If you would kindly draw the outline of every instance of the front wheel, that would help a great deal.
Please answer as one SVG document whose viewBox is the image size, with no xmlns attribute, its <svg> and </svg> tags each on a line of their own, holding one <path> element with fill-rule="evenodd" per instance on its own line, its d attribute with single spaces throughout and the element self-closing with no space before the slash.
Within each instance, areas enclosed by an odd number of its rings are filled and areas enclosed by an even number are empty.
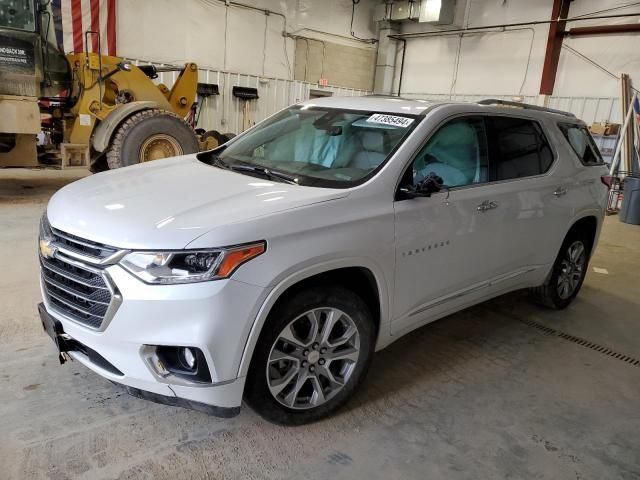
<svg viewBox="0 0 640 480">
<path fill-rule="evenodd" d="M 544 285 L 532 290 L 539 301 L 546 306 L 557 309 L 565 309 L 577 295 L 581 287 L 587 272 L 591 245 L 583 235 L 572 234 L 566 238 L 557 257 L 550 275 Z"/>
<path fill-rule="evenodd" d="M 245 396 L 248 404 L 261 415 L 270 421 L 287 425 L 298 425 L 315 421 L 332 413 L 346 402 L 366 375 L 373 352 L 375 340 L 375 329 L 368 308 L 359 296 L 343 288 L 319 287 L 300 292 L 276 308 L 269 317 L 255 350 L 246 384 Z"/>
</svg>

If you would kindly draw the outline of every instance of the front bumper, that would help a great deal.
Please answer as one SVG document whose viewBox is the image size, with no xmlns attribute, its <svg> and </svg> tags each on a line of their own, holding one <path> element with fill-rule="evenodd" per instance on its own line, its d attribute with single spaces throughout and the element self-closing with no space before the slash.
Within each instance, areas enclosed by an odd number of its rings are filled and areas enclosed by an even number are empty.
<svg viewBox="0 0 640 480">
<path fill-rule="evenodd" d="M 220 416 L 230 416 L 238 412 L 241 403 L 245 377 L 238 377 L 239 366 L 249 333 L 266 292 L 263 288 L 230 279 L 183 285 L 146 285 L 117 265 L 111 265 L 106 270 L 119 292 L 122 301 L 105 327 L 99 331 L 89 328 L 70 319 L 50 305 L 43 290 L 44 309 L 59 325 L 67 338 L 85 347 L 68 350 L 68 355 L 109 380 L 124 385 L 129 393 L 157 402 L 192 408 Z M 146 358 L 144 351 L 150 346 L 187 346 L 199 348 L 204 353 L 211 377 L 211 383 L 194 383 L 179 379 L 159 375 Z M 101 362 L 87 352 L 96 353 L 108 363 Z"/>
</svg>

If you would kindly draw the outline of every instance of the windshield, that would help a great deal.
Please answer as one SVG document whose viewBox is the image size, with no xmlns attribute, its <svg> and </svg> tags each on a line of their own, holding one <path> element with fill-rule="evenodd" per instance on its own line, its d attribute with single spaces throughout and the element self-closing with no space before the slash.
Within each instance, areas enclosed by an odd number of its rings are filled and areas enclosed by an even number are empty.
<svg viewBox="0 0 640 480">
<path fill-rule="evenodd" d="M 35 12 L 33 0 L 0 0 L 0 27 L 7 27 L 20 30 L 31 31 L 31 32 L 35 31 Z"/>
<path fill-rule="evenodd" d="M 238 170 L 241 165 L 245 174 L 249 166 L 285 175 L 302 185 L 338 188 L 346 188 L 362 182 L 381 166 L 417 122 L 413 115 L 395 115 L 358 111 L 312 107 L 291 107 L 261 123 L 223 149 L 216 158 L 228 167 Z"/>
</svg>

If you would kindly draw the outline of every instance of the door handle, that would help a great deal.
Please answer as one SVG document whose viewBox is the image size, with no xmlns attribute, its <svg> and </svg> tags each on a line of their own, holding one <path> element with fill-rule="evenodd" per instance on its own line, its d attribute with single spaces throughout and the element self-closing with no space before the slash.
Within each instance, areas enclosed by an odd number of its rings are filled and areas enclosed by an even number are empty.
<svg viewBox="0 0 640 480">
<path fill-rule="evenodd" d="M 558 187 L 553 193 L 554 196 L 559 197 L 564 195 L 567 193 L 567 189 L 563 187 Z"/>
<path fill-rule="evenodd" d="M 477 206 L 477 210 L 481 212 L 497 208 L 498 207 L 498 203 L 494 201 L 486 201 L 486 200 Z"/>
</svg>

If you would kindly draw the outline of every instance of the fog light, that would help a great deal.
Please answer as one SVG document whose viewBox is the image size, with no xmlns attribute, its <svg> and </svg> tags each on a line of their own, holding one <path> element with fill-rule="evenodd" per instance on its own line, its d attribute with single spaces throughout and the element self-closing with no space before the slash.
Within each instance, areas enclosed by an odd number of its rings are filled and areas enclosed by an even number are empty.
<svg viewBox="0 0 640 480">
<path fill-rule="evenodd" d="M 182 358 L 184 359 L 186 366 L 190 369 L 194 369 L 196 365 L 196 357 L 194 353 L 191 348 L 185 347 L 183 348 L 182 349 Z"/>
<path fill-rule="evenodd" d="M 145 346 L 143 354 L 154 371 L 159 375 L 165 378 L 178 378 L 192 382 L 203 383 L 211 383 L 210 371 L 204 354 L 201 349 L 191 346 Z"/>
<path fill-rule="evenodd" d="M 153 366 L 159 375 L 163 376 L 164 377 L 168 376 L 170 372 L 166 369 L 161 361 L 155 352 L 151 357 L 151 361 Z"/>
</svg>

